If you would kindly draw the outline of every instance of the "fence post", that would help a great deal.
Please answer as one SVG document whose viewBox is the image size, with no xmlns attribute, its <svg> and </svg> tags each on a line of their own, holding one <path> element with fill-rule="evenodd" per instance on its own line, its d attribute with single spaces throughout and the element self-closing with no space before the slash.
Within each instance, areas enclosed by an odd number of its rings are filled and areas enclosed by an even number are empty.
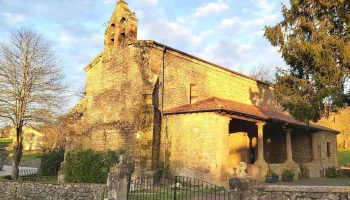
<svg viewBox="0 0 350 200">
<path fill-rule="evenodd" d="M 174 191 L 174 200 L 176 200 L 177 184 L 178 186 L 177 182 L 178 184 L 177 180 L 177 176 L 175 176 L 175 180 Z"/>
<path fill-rule="evenodd" d="M 130 170 L 129 165 L 122 162 L 122 158 L 119 159 L 121 162 L 113 167 L 110 168 L 110 172 L 108 175 L 107 185 L 108 187 L 108 199 L 111 200 L 125 200 L 127 199 L 130 180 L 131 176 L 130 175 Z"/>
</svg>

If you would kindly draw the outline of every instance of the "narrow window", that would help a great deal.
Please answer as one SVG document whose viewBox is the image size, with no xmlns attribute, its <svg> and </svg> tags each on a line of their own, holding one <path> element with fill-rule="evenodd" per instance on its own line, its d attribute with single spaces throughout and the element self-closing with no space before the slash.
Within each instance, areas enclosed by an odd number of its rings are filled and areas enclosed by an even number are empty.
<svg viewBox="0 0 350 200">
<path fill-rule="evenodd" d="M 111 28 L 110 33 L 112 43 L 114 43 L 114 36 L 115 24 L 114 23 L 110 25 L 110 30 Z"/>
<path fill-rule="evenodd" d="M 124 17 L 120 20 L 119 25 L 121 32 L 120 31 L 121 36 L 125 38 L 126 36 L 125 30 L 126 26 L 126 20 Z"/>
<path fill-rule="evenodd" d="M 327 142 L 327 156 L 330 157 L 331 157 L 331 149 L 330 142 Z"/>
<path fill-rule="evenodd" d="M 190 104 L 196 103 L 198 99 L 198 93 L 196 84 L 190 84 Z"/>
</svg>

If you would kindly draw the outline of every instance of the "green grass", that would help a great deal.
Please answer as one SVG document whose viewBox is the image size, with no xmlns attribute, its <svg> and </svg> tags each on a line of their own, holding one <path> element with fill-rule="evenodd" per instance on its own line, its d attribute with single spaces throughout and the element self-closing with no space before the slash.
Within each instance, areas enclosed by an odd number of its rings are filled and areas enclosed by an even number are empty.
<svg viewBox="0 0 350 200">
<path fill-rule="evenodd" d="M 338 153 L 338 160 L 339 164 L 346 164 L 350 163 L 350 149 L 345 149 L 347 150 L 339 150 Z"/>
<path fill-rule="evenodd" d="M 9 138 L 0 138 L 0 148 L 5 148 L 6 147 L 13 142 L 13 139 Z"/>
<path fill-rule="evenodd" d="M 22 159 L 30 160 L 34 160 L 35 159 L 42 154 L 38 153 L 33 153 L 35 154 L 30 154 L 24 155 L 23 154 Z"/>
<path fill-rule="evenodd" d="M 34 153 L 32 154 L 28 154 L 22 155 L 22 158 L 20 159 L 31 160 L 38 159 L 36 158 L 42 154 L 40 153 Z M 12 158 L 12 156 L 9 156 L 9 158 Z"/>
</svg>

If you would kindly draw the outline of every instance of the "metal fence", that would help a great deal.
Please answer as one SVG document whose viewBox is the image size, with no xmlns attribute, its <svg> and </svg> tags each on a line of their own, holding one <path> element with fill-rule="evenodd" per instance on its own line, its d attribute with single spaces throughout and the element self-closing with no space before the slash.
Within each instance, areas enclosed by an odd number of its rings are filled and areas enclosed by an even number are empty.
<svg viewBox="0 0 350 200">
<path fill-rule="evenodd" d="M 192 178 L 179 176 L 176 176 L 170 179 L 163 179 L 159 181 L 155 182 L 152 178 L 142 178 L 131 181 L 128 194 L 128 200 L 230 200 L 230 193 L 222 187 L 217 186 L 213 184 L 207 182 Z"/>
<path fill-rule="evenodd" d="M 19 177 L 34 176 L 57 176 L 57 173 L 58 169 L 53 168 L 51 169 L 47 169 L 41 170 L 37 168 L 32 168 L 34 169 L 23 169 L 19 170 Z"/>
<path fill-rule="evenodd" d="M 19 177 L 23 177 L 28 176 L 37 175 L 39 170 L 37 169 L 21 169 L 23 170 L 19 170 Z"/>
</svg>

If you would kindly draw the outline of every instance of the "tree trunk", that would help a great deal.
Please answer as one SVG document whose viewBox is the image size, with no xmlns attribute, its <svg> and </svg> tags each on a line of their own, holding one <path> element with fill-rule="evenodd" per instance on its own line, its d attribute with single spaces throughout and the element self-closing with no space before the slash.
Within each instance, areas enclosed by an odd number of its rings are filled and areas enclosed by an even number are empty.
<svg viewBox="0 0 350 200">
<path fill-rule="evenodd" d="M 12 180 L 16 180 L 18 178 L 19 172 L 19 165 L 22 155 L 22 150 L 23 148 L 22 141 L 21 139 L 18 146 L 14 146 L 13 151 L 13 156 L 12 171 L 11 178 Z"/>
</svg>

